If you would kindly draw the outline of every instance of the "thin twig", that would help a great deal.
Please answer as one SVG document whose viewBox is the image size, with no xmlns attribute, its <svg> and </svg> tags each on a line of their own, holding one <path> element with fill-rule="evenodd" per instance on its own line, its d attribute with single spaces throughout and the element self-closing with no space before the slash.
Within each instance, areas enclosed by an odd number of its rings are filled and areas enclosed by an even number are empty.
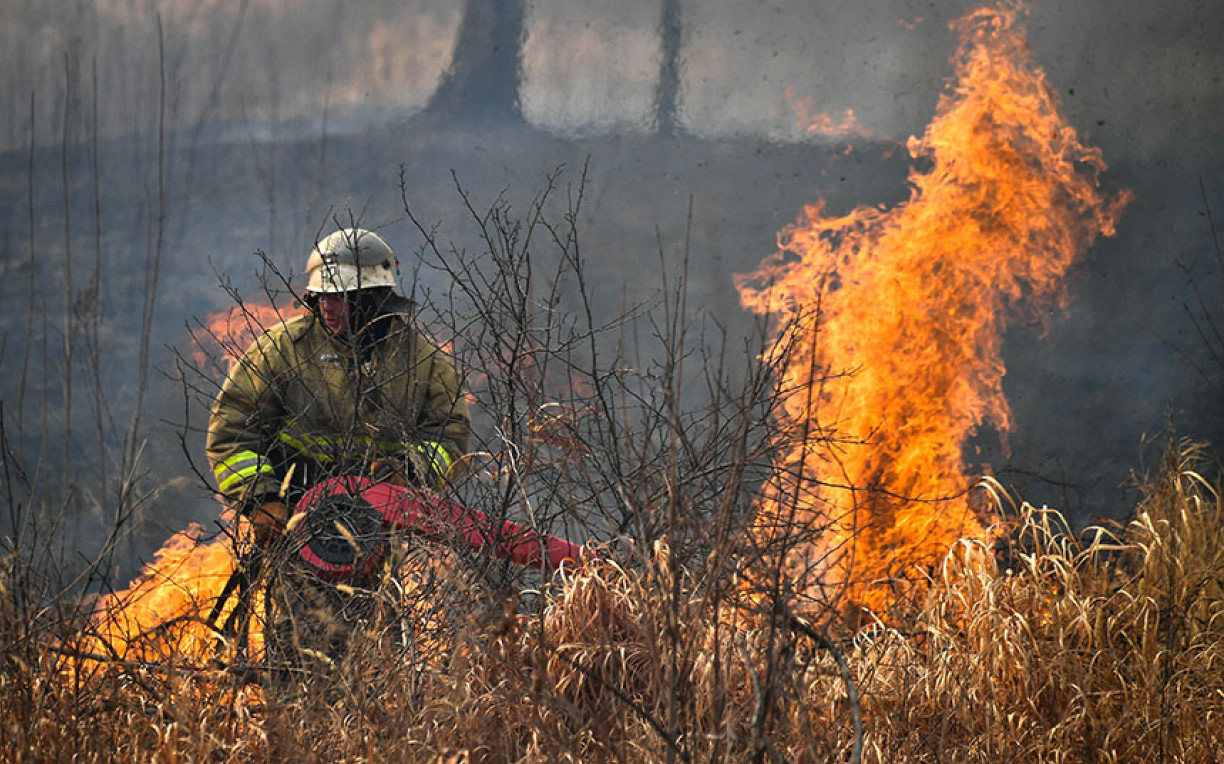
<svg viewBox="0 0 1224 764">
<path fill-rule="evenodd" d="M 863 741 L 862 711 L 857 689 L 849 665 L 840 649 L 826 636 L 786 609 L 787 622 L 791 629 L 799 632 L 813 641 L 819 647 L 829 652 L 837 664 L 846 687 L 847 699 L 850 707 L 855 736 L 850 762 L 856 764 L 861 761 Z"/>
</svg>

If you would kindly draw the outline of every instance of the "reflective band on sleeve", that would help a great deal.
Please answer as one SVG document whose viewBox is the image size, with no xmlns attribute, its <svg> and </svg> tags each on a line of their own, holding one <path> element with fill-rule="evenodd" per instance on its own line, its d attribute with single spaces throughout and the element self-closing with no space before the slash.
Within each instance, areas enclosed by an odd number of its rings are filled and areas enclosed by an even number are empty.
<svg viewBox="0 0 1224 764">
<path fill-rule="evenodd" d="M 452 460 L 447 452 L 440 443 L 433 441 L 423 441 L 415 446 L 420 453 L 429 459 L 432 466 L 439 475 L 444 478 L 448 475 L 452 464 Z"/>
<path fill-rule="evenodd" d="M 214 469 L 214 473 L 221 491 L 225 493 L 238 484 L 256 475 L 272 474 L 274 470 L 270 463 L 263 457 L 255 452 L 249 451 L 240 451 L 219 463 Z"/>
</svg>

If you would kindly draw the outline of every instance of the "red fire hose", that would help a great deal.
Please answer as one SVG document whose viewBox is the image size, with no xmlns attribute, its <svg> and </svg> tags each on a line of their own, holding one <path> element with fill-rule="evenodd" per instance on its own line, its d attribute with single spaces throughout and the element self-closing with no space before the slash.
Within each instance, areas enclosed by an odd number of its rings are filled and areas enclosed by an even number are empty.
<svg viewBox="0 0 1224 764">
<path fill-rule="evenodd" d="M 487 515 L 430 493 L 362 477 L 353 476 L 328 479 L 312 487 L 295 506 L 290 533 L 302 559 L 324 580 L 339 581 L 357 575 L 371 576 L 387 551 L 387 537 L 398 530 L 436 540 L 459 541 L 478 554 L 492 554 L 515 564 L 554 571 L 564 564 L 579 565 L 583 562 L 582 547 L 557 537 L 541 534 L 507 519 L 496 530 Z"/>
</svg>

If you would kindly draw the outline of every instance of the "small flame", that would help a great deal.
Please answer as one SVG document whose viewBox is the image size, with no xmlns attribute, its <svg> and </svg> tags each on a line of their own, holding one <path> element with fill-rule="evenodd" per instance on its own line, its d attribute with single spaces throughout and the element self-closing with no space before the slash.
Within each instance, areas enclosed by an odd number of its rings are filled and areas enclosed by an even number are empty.
<svg viewBox="0 0 1224 764">
<path fill-rule="evenodd" d="M 306 309 L 298 304 L 287 308 L 276 305 L 262 296 L 254 301 L 240 301 L 236 304 L 210 314 L 203 319 L 200 326 L 190 332 L 194 346 L 193 359 L 199 369 L 218 369 L 227 374 L 253 341 L 273 326 L 305 313 Z"/>
<path fill-rule="evenodd" d="M 238 600 L 230 596 L 213 624 L 206 619 L 236 568 L 233 539 L 223 536 L 206 543 L 201 541 L 203 529 L 194 523 L 188 530 L 172 536 L 126 590 L 111 594 L 99 601 L 86 634 L 79 647 L 82 654 L 111 658 L 116 660 L 161 663 L 172 660 L 197 665 L 205 664 L 214 658 L 229 657 L 220 630 Z M 258 617 L 250 620 L 249 646 L 253 655 L 261 653 L 263 640 Z M 258 595 L 252 603 L 251 613 L 263 612 Z"/>
<path fill-rule="evenodd" d="M 171 537 L 128 588 L 100 599 L 86 628 L 68 654 L 75 657 L 69 667 L 84 674 L 111 664 L 135 664 L 166 668 L 173 666 L 204 670 L 228 664 L 249 668 L 264 664 L 267 573 L 250 571 L 252 588 L 246 595 L 247 618 L 230 620 L 243 596 L 237 588 L 225 591 L 238 566 L 237 549 L 250 547 L 250 525 L 245 519 L 236 521 L 232 510 L 223 514 L 222 526 L 237 529 L 237 538 L 225 533 L 210 542 L 201 541 L 203 529 L 196 525 Z M 459 558 L 447 548 L 419 543 L 403 546 L 405 555 L 394 575 L 404 614 L 411 623 L 419 645 L 443 652 L 449 622 L 427 595 L 437 586 L 435 579 L 461 569 Z M 342 592 L 348 587 L 336 584 Z"/>
<path fill-rule="evenodd" d="M 839 117 L 825 112 L 816 112 L 813 98 L 809 96 L 796 97 L 793 87 L 788 86 L 785 91 L 785 96 L 795 113 L 795 125 L 809 135 L 817 135 L 841 137 L 856 137 L 868 139 L 873 138 L 873 134 L 861 125 L 852 109 L 846 108 Z"/>
<path fill-rule="evenodd" d="M 1096 181 L 1105 168 L 1099 150 L 1086 147 L 1062 115 L 1042 70 L 1030 61 L 1018 2 L 974 11 L 951 24 L 962 40 L 954 58 L 956 75 L 922 138 L 910 138 L 908 149 L 921 166 L 910 169 L 910 199 L 890 209 L 861 206 L 843 217 L 827 216 L 821 204 L 807 207 L 802 218 L 779 235 L 780 250 L 736 282 L 744 305 L 787 326 L 773 353 L 791 352 L 779 379 L 790 446 L 777 469 L 778 481 L 761 499 L 756 522 L 758 538 L 775 542 L 798 527 L 818 532 L 816 539 L 793 547 L 786 568 L 801 593 L 845 596 L 850 603 L 878 610 L 890 601 L 883 581 L 893 586 L 904 572 L 935 563 L 959 537 L 984 537 L 983 525 L 972 508 L 963 449 L 981 425 L 991 425 L 1005 438 L 1013 419 L 1001 385 L 1005 370 L 1001 352 L 1002 331 L 1017 314 L 1043 318 L 1046 306 L 1066 304 L 1062 278 L 1075 258 L 1100 235 L 1111 236 L 1129 194 L 1105 195 Z"/>
<path fill-rule="evenodd" d="M 80 654 L 108 660 L 153 663 L 186 661 L 201 667 L 216 658 L 233 658 L 232 646 L 220 629 L 232 612 L 239 598 L 228 596 L 216 619 L 210 623 L 207 618 L 236 569 L 236 539 L 224 534 L 209 542 L 202 542 L 203 529 L 195 524 L 170 538 L 127 588 L 99 600 L 77 650 Z M 227 374 L 255 338 L 276 324 L 303 313 L 302 307 L 287 309 L 259 300 L 244 301 L 208 315 L 190 335 L 194 344 L 193 359 L 201 372 Z M 251 617 L 246 635 L 248 655 L 256 659 L 262 653 L 263 639 L 260 618 Z M 233 511 L 223 513 L 224 526 L 239 530 L 239 545 L 249 543 L 249 523 L 235 520 Z M 262 593 L 257 593 L 249 605 L 253 615 L 263 612 Z M 79 670 L 97 662 L 87 658 L 76 662 Z"/>
</svg>

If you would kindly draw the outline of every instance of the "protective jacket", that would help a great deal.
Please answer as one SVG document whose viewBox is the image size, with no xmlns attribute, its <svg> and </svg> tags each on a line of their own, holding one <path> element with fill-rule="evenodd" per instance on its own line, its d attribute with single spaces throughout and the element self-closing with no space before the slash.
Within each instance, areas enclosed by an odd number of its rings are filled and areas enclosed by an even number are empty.
<svg viewBox="0 0 1224 764">
<path fill-rule="evenodd" d="M 374 342 L 347 341 L 333 336 L 315 314 L 310 313 L 276 325 L 255 341 L 231 370 L 213 406 L 206 447 L 221 493 L 242 510 L 280 494 L 287 502 L 326 477 L 348 474 L 367 474 L 372 464 L 386 461 L 408 471 L 410 481 L 437 486 L 449 477 L 467 448 L 470 431 L 470 415 L 450 358 L 411 325 L 405 313 L 391 313 L 379 319 L 383 323 Z"/>
</svg>

